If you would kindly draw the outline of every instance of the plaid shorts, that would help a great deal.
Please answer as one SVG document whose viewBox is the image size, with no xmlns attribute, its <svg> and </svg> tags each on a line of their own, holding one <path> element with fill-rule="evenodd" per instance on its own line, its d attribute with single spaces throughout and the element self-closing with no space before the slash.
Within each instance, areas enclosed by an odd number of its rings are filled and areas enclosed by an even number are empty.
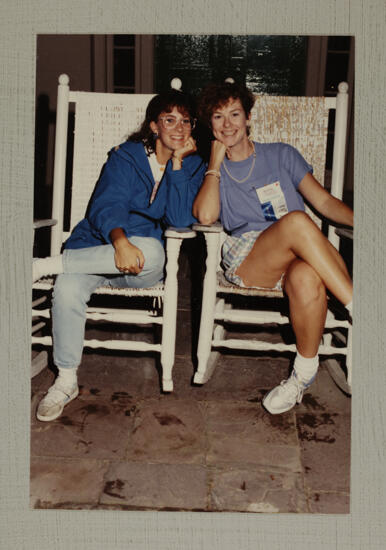
<svg viewBox="0 0 386 550">
<path fill-rule="evenodd" d="M 241 287 L 245 287 L 245 285 L 240 277 L 234 273 L 248 255 L 257 239 L 262 232 L 263 231 L 250 231 L 243 234 L 239 237 L 228 235 L 222 246 L 222 266 L 224 270 L 224 275 L 228 281 Z M 255 286 L 249 288 L 255 288 L 263 290 L 282 290 L 282 284 L 284 276 L 284 272 L 279 280 L 273 288 L 267 288 Z"/>
</svg>

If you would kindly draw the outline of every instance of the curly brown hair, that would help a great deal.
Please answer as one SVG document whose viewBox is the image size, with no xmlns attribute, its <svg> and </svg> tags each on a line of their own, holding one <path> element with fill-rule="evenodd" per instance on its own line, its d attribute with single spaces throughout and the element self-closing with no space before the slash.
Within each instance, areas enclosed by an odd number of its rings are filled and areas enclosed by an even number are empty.
<svg viewBox="0 0 386 550">
<path fill-rule="evenodd" d="M 243 107 L 246 117 L 248 117 L 255 101 L 255 98 L 252 92 L 245 86 L 237 83 L 224 82 L 222 83 L 212 83 L 205 87 L 200 94 L 198 100 L 198 116 L 202 123 L 209 127 L 212 115 L 216 109 L 225 105 L 231 98 L 235 100 L 239 99 Z"/>
</svg>

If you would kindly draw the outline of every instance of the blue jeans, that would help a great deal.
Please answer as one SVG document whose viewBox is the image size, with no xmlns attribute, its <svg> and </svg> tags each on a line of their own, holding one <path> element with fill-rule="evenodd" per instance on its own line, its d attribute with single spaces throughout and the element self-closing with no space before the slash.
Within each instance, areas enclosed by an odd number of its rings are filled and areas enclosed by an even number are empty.
<svg viewBox="0 0 386 550">
<path fill-rule="evenodd" d="M 144 266 L 141 272 L 135 275 L 130 274 L 122 275 L 116 267 L 114 259 L 114 249 L 112 245 L 104 245 L 80 249 L 66 249 L 63 254 L 64 273 L 57 276 L 53 292 L 52 313 L 53 341 L 53 355 L 55 366 L 62 368 L 75 368 L 81 363 L 85 328 L 87 304 L 93 291 L 99 286 L 108 285 L 115 288 L 119 287 L 144 288 L 151 287 L 162 280 L 165 260 L 165 253 L 161 242 L 151 237 L 130 237 L 130 242 L 142 250 L 145 258 Z"/>
</svg>

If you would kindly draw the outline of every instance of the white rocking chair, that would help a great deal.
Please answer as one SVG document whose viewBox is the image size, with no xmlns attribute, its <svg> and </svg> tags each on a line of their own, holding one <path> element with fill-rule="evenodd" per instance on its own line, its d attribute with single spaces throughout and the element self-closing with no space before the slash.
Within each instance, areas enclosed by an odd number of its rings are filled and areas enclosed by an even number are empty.
<svg viewBox="0 0 386 550">
<path fill-rule="evenodd" d="M 281 298 L 284 294 L 279 291 L 264 291 L 236 286 L 227 281 L 220 266 L 221 246 L 225 237 L 222 226 L 217 223 L 211 226 L 193 224 L 193 230 L 204 232 L 207 249 L 206 272 L 204 280 L 200 327 L 197 353 L 198 367 L 194 377 L 194 383 L 205 384 L 215 370 L 220 348 L 262 351 L 291 352 L 297 351 L 295 344 L 273 343 L 258 338 L 250 339 L 228 338 L 223 323 L 231 323 L 257 325 L 284 325 L 290 322 L 287 316 L 280 311 L 273 311 L 269 300 L 264 300 L 264 309 L 255 310 L 232 308 L 232 299 L 235 295 L 248 297 Z M 340 83 L 337 97 L 326 98 L 257 96 L 252 112 L 251 125 L 251 138 L 260 142 L 286 142 L 296 147 L 305 158 L 313 166 L 315 178 L 324 186 L 326 155 L 327 133 L 329 109 L 336 109 L 331 190 L 332 195 L 341 199 L 343 194 L 343 185 L 346 139 L 348 95 L 348 84 Z M 352 328 L 349 322 L 333 312 L 329 306 L 323 339 L 318 352 L 329 357 L 327 363 L 328 369 L 334 380 L 346 393 L 351 394 L 352 344 Z M 339 248 L 339 234 L 343 233 L 330 225 L 328 232 L 328 238 L 335 247 Z M 346 356 L 346 374 L 335 357 Z M 307 208 L 307 211 L 320 227 L 322 222 Z"/>
<path fill-rule="evenodd" d="M 67 160 L 69 155 L 67 141 L 69 113 L 69 103 L 75 104 L 75 121 L 71 202 L 70 231 L 84 216 L 88 202 L 99 176 L 101 169 L 107 158 L 107 153 L 113 146 L 123 142 L 133 131 L 137 130 L 144 118 L 146 107 L 153 95 L 141 94 L 118 94 L 70 91 L 69 86 L 69 77 L 63 73 L 59 78 L 56 126 L 52 218 L 58 222 L 51 229 L 51 255 L 59 254 L 63 243 L 69 234 L 63 231 L 65 200 L 65 187 Z M 168 228 L 165 234 L 167 238 L 166 251 L 166 276 L 164 284 L 160 283 L 151 288 L 137 289 L 128 288 L 120 289 L 101 287 L 96 290 L 95 294 L 122 296 L 123 300 L 132 297 L 152 297 L 154 306 L 148 311 L 140 309 L 106 308 L 87 308 L 87 319 L 124 324 L 150 324 L 162 326 L 161 343 L 150 343 L 141 341 L 85 339 L 84 346 L 91 348 L 104 348 L 112 350 L 159 352 L 162 369 L 162 389 L 169 392 L 173 391 L 172 370 L 174 364 L 178 286 L 177 279 L 179 250 L 183 239 L 195 237 L 196 233 L 189 229 Z M 34 321 L 33 334 L 39 331 L 44 323 L 35 321 L 40 318 L 46 319 L 50 318 L 50 310 L 33 307 L 32 316 Z M 38 336 L 32 335 L 32 345 L 52 346 L 52 336 Z M 33 285 L 34 289 L 43 291 L 52 289 L 53 279 L 42 279 Z M 32 375 L 40 371 L 34 368 Z M 34 301 L 35 307 L 41 303 Z M 53 225 L 51 220 L 46 225 Z"/>
</svg>

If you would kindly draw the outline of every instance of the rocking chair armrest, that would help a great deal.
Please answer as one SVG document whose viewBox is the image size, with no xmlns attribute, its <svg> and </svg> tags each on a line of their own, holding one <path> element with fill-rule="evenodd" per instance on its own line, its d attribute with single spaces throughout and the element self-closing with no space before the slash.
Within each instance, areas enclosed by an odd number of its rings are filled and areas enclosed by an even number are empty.
<svg viewBox="0 0 386 550">
<path fill-rule="evenodd" d="M 55 219 L 43 219 L 41 220 L 34 220 L 33 225 L 33 229 L 38 229 L 44 227 L 48 227 L 53 226 L 57 224 L 57 220 Z"/>
<path fill-rule="evenodd" d="M 183 240 L 184 239 L 192 238 L 196 237 L 196 232 L 189 227 L 184 227 L 182 228 L 169 226 L 165 231 L 165 238 L 179 239 Z"/>
<path fill-rule="evenodd" d="M 218 221 L 210 225 L 206 225 L 198 223 L 193 224 L 192 226 L 192 230 L 206 233 L 220 233 L 223 231 L 223 227 L 221 223 Z"/>
<path fill-rule="evenodd" d="M 353 229 L 345 228 L 335 228 L 335 232 L 338 236 L 352 240 L 353 240 Z"/>
</svg>

